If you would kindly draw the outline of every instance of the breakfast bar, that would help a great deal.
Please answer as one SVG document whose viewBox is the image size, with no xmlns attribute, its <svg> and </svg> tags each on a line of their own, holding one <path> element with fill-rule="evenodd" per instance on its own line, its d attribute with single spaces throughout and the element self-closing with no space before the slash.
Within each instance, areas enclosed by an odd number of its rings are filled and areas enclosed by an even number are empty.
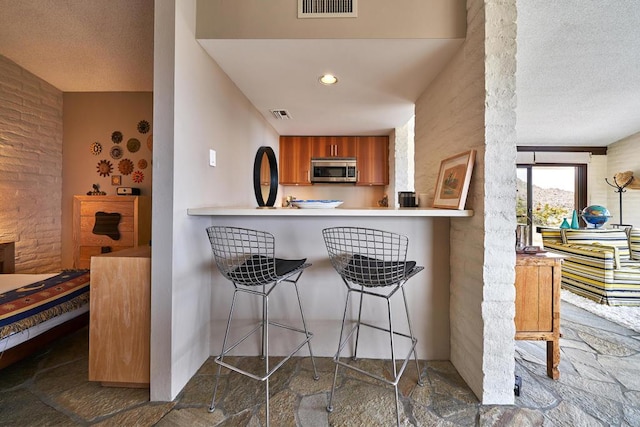
<svg viewBox="0 0 640 427">
<path fill-rule="evenodd" d="M 284 258 L 306 258 L 312 265 L 302 276 L 299 285 L 309 329 L 314 335 L 312 343 L 316 356 L 330 357 L 334 355 L 343 314 L 346 289 L 340 277 L 331 266 L 321 231 L 329 227 L 344 226 L 365 227 L 389 231 L 405 235 L 409 238 L 408 258 L 425 267 L 413 280 L 413 284 L 406 289 L 414 332 L 418 340 L 417 348 L 419 359 L 446 360 L 450 357 L 449 298 L 450 263 L 449 256 L 449 234 L 451 217 L 463 220 L 472 216 L 474 211 L 427 208 L 346 208 L 322 209 L 215 207 L 188 208 L 188 216 L 206 216 L 211 218 L 211 225 L 225 225 L 263 230 L 274 234 L 276 243 L 276 256 Z M 220 350 L 215 346 L 221 342 L 233 288 L 212 266 L 212 354 Z M 358 350 L 362 358 L 387 358 L 387 337 L 381 334 L 380 339 L 362 341 L 370 344 Z M 273 312 L 282 313 L 285 319 L 295 319 L 297 302 L 288 300 L 286 296 L 275 293 L 270 301 L 279 307 Z M 362 313 L 363 321 L 382 324 L 387 321 L 386 308 L 375 303 L 364 305 Z M 240 304 L 233 315 L 246 320 L 247 324 L 254 322 L 254 309 L 244 308 Z M 398 310 L 399 320 L 402 307 L 393 307 L 393 311 Z M 288 337 L 271 337 L 276 340 Z M 207 236 L 203 228 L 203 240 Z M 256 342 L 255 355 L 259 351 Z M 352 310 L 358 309 L 354 302 Z"/>
</svg>

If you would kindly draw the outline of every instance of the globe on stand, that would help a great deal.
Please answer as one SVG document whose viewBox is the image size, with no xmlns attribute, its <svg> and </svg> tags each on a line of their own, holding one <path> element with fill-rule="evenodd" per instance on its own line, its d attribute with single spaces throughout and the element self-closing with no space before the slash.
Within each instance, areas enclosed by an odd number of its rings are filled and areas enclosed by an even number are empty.
<svg viewBox="0 0 640 427">
<path fill-rule="evenodd" d="M 584 220 L 587 224 L 591 224 L 595 228 L 599 228 L 607 222 L 611 216 L 610 212 L 604 207 L 599 205 L 592 205 L 583 209 L 581 215 Z"/>
</svg>

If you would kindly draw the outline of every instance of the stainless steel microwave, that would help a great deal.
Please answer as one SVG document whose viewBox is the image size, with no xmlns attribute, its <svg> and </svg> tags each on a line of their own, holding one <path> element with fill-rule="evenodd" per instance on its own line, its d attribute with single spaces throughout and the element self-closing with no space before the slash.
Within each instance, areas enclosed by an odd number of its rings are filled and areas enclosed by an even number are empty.
<svg viewBox="0 0 640 427">
<path fill-rule="evenodd" d="M 355 183 L 357 179 L 356 158 L 341 158 L 336 157 L 332 158 L 311 158 L 311 183 Z"/>
</svg>

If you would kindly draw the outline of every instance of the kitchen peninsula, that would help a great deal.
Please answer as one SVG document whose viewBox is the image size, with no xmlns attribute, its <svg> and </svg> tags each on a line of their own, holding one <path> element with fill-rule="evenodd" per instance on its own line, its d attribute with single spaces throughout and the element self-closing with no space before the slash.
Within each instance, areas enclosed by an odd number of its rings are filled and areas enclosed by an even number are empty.
<svg viewBox="0 0 640 427">
<path fill-rule="evenodd" d="M 315 356 L 332 357 L 335 353 L 347 290 L 330 263 L 322 235 L 323 228 L 338 226 L 365 227 L 386 230 L 406 235 L 409 239 L 408 257 L 426 268 L 412 279 L 412 285 L 407 287 L 406 291 L 414 332 L 418 340 L 417 351 L 420 359 L 435 360 L 448 360 L 450 356 L 449 301 L 450 262 L 449 257 L 449 236 L 451 221 L 465 221 L 474 214 L 472 210 L 453 210 L 429 208 L 350 208 L 316 209 L 280 208 L 264 209 L 224 207 L 202 207 L 188 209 L 188 215 L 194 217 L 210 217 L 212 225 L 223 225 L 259 229 L 272 233 L 276 240 L 276 256 L 286 258 L 305 258 L 313 265 L 305 271 L 299 283 L 301 296 L 309 329 L 315 334 L 312 343 Z M 212 267 L 212 354 L 220 351 L 216 347 L 222 340 L 232 294 L 232 286 Z M 375 335 L 361 342 L 367 346 L 358 350 L 362 358 L 388 358 L 388 336 L 381 332 L 368 332 Z M 279 307 L 273 313 L 284 313 L 284 320 L 295 319 L 295 294 L 286 289 L 272 295 L 271 302 Z M 382 301 L 367 301 L 362 310 L 363 321 L 384 326 L 388 322 Z M 254 310 L 238 305 L 233 317 L 253 321 Z M 402 307 L 393 305 L 394 316 L 402 325 L 405 321 Z M 274 349 L 283 348 L 277 342 L 288 337 L 269 337 L 274 343 Z M 404 343 L 400 341 L 398 351 L 404 351 Z M 358 307 L 354 300 L 352 307 L 353 313 Z M 202 239 L 206 240 L 206 233 L 203 227 Z M 259 349 L 255 342 L 255 355 Z"/>
</svg>

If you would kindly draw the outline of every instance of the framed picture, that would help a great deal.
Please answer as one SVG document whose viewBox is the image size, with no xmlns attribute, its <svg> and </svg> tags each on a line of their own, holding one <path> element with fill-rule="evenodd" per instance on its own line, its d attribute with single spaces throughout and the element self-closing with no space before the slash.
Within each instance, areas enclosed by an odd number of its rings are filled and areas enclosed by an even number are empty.
<svg viewBox="0 0 640 427">
<path fill-rule="evenodd" d="M 121 184 L 121 175 L 112 175 L 111 178 L 111 185 L 116 186 L 122 185 Z"/>
<path fill-rule="evenodd" d="M 476 153 L 474 149 L 448 158 L 441 162 L 435 193 L 433 207 L 439 208 L 458 209 L 464 209 Z"/>
</svg>

